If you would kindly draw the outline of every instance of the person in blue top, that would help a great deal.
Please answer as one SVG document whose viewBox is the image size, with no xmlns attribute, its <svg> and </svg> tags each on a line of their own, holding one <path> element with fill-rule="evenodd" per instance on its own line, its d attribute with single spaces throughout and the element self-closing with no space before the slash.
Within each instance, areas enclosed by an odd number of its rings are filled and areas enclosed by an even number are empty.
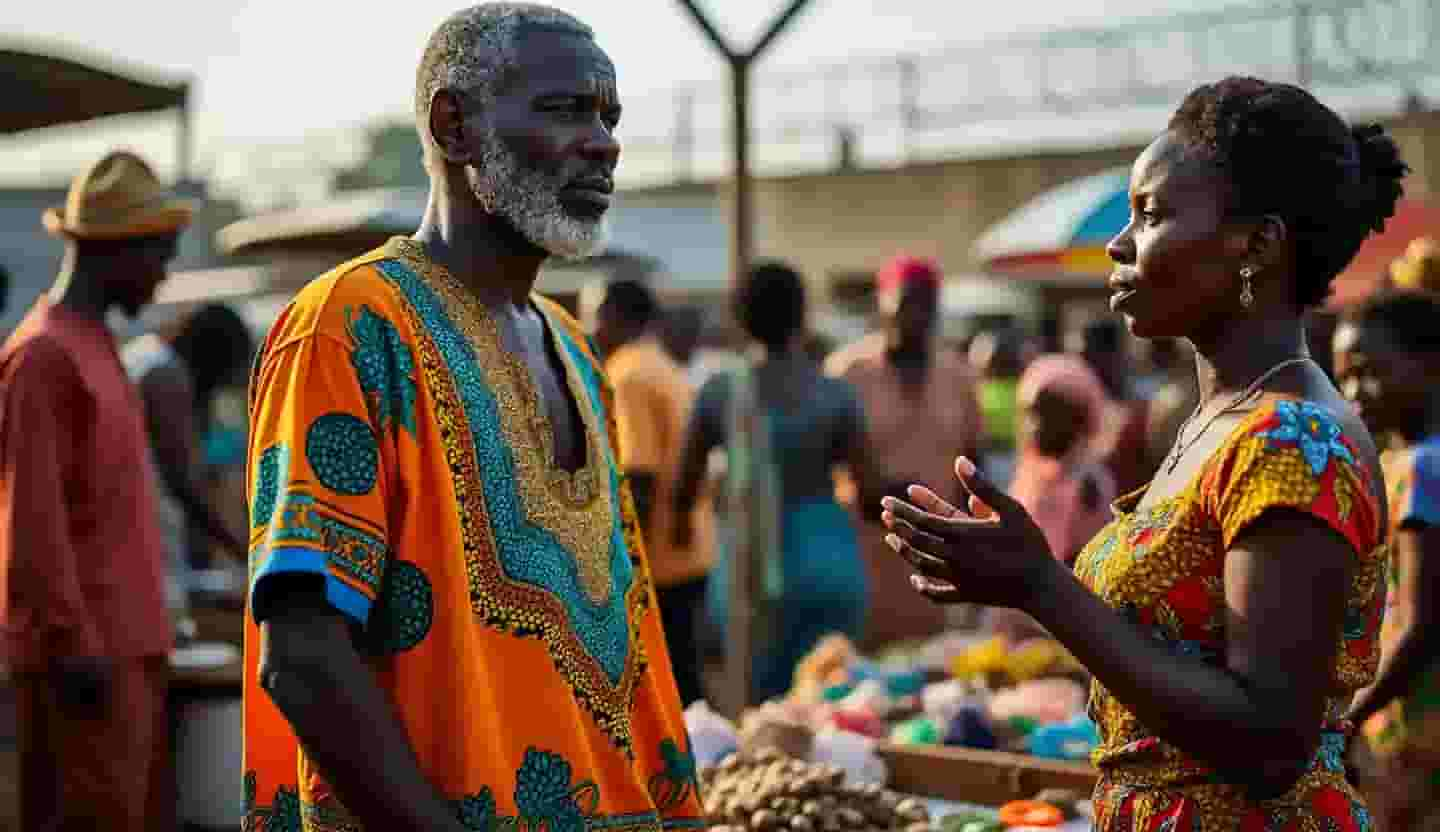
<svg viewBox="0 0 1440 832">
<path fill-rule="evenodd" d="M 858 640 L 865 622 L 867 583 L 851 515 L 835 501 L 832 469 L 848 465 L 862 483 L 872 482 L 862 403 L 851 383 L 825 376 L 804 348 L 805 294 L 802 277 L 786 264 L 770 262 L 757 265 L 735 293 L 735 310 L 748 335 L 764 349 L 762 359 L 713 377 L 700 390 L 689 421 L 675 500 L 675 517 L 688 517 L 700 490 L 711 450 L 724 447 L 727 460 L 723 545 L 709 595 L 708 610 L 721 628 L 728 619 L 734 554 L 748 552 L 752 605 L 762 621 L 752 662 L 751 700 L 764 701 L 787 692 L 796 663 L 826 634 L 840 633 Z M 879 495 L 866 495 L 876 505 Z"/>
</svg>

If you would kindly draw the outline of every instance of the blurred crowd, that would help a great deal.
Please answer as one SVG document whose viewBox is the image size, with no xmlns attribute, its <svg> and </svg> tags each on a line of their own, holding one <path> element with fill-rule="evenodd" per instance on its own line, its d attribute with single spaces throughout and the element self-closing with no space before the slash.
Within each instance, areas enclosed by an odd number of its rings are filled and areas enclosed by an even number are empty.
<svg viewBox="0 0 1440 832">
<path fill-rule="evenodd" d="M 244 609 L 244 828 L 413 828 L 702 828 L 706 823 L 682 708 L 703 699 L 753 704 L 785 695 L 802 660 L 836 633 L 871 653 L 959 628 L 1021 639 L 1048 632 L 1093 673 L 1101 828 L 1369 828 L 1371 806 L 1388 831 L 1440 824 L 1440 469 L 1440 248 L 1418 240 L 1374 296 L 1307 336 L 1307 317 L 1364 239 L 1393 215 L 1406 167 L 1379 126 L 1351 126 L 1298 87 L 1235 77 L 1195 89 L 1135 165 L 1130 223 L 1110 242 L 1114 310 L 1055 333 L 990 322 L 956 343 L 941 338 L 943 267 L 929 258 L 898 254 L 875 273 L 871 332 L 845 345 L 817 337 L 807 279 L 783 259 L 758 262 L 737 278 L 718 329 L 644 281 L 611 280 L 579 320 L 532 290 L 545 260 L 599 252 L 618 154 L 615 71 L 588 27 L 558 9 L 489 3 L 448 18 L 434 34 L 417 73 L 418 124 L 434 189 L 420 228 L 307 284 L 259 342 L 237 309 L 201 303 L 120 344 L 107 323 L 115 310 L 134 320 L 151 302 L 195 210 L 133 153 L 113 152 L 82 173 L 42 223 L 66 248 L 58 277 L 0 349 L 0 620 L 19 717 L 21 811 L 34 828 L 156 830 L 175 826 L 168 703 L 172 650 L 196 635 L 191 602 L 218 593 Z M 1279 161 L 1294 162 L 1293 193 L 1268 178 Z M 513 67 L 476 66 L 476 56 L 506 55 Z M 1239 219 L 1222 210 L 1243 196 L 1253 210 Z"/>
</svg>

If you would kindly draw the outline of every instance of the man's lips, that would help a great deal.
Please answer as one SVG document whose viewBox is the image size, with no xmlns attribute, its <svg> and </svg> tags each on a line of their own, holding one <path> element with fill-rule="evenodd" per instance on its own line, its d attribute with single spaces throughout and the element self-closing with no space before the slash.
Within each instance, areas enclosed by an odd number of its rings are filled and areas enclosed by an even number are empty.
<svg viewBox="0 0 1440 832">
<path fill-rule="evenodd" d="M 602 208 L 608 208 L 611 204 L 613 189 L 613 182 L 607 178 L 597 178 L 576 181 L 563 189 L 563 193 L 575 198 L 588 202 Z"/>
</svg>

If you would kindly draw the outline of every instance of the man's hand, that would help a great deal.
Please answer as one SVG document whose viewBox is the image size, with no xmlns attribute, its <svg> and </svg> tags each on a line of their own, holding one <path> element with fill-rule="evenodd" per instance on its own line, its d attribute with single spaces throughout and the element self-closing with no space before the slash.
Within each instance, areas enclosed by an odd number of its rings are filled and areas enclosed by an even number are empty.
<svg viewBox="0 0 1440 832">
<path fill-rule="evenodd" d="M 62 712 L 73 718 L 88 719 L 99 718 L 108 711 L 114 674 L 114 660 L 101 657 L 62 657 L 52 660 L 51 675 L 54 696 Z"/>
</svg>

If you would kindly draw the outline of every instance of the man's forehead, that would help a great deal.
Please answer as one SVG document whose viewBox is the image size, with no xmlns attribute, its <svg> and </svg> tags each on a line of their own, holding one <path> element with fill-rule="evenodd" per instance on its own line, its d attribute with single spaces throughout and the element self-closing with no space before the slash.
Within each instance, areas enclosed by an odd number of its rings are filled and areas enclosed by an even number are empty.
<svg viewBox="0 0 1440 832">
<path fill-rule="evenodd" d="M 516 47 L 516 63 L 527 76 L 557 79 L 568 78 L 588 83 L 615 83 L 615 69 L 608 56 L 591 37 L 573 31 L 533 25 L 521 29 L 517 34 Z"/>
</svg>

